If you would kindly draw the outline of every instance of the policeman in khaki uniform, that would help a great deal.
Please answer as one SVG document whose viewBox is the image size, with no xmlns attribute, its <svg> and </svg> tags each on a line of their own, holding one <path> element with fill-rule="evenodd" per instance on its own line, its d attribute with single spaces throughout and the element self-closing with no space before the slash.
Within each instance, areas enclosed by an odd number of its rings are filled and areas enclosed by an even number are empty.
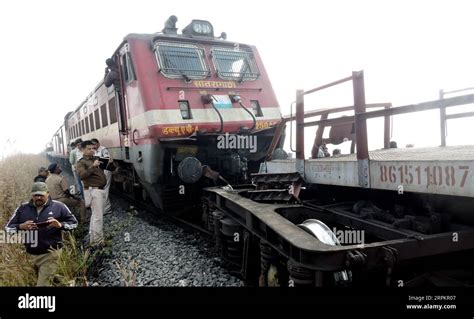
<svg viewBox="0 0 474 319">
<path fill-rule="evenodd" d="M 49 194 L 52 199 L 62 202 L 70 208 L 76 207 L 79 211 L 80 215 L 81 224 L 86 222 L 86 217 L 87 217 L 85 204 L 82 198 L 77 197 L 70 193 L 68 184 L 65 178 L 60 175 L 62 171 L 57 163 L 53 163 L 48 166 L 48 170 L 50 174 L 45 182 L 47 185 L 49 190 Z"/>
<path fill-rule="evenodd" d="M 103 232 L 103 216 L 105 207 L 106 195 L 105 187 L 107 182 L 104 172 L 100 167 L 100 161 L 94 156 L 95 152 L 94 144 L 90 141 L 84 141 L 81 145 L 83 152 L 83 156 L 76 164 L 76 170 L 84 185 L 84 197 L 86 207 L 90 207 L 92 211 L 92 215 L 90 221 L 90 227 L 89 231 L 90 237 L 90 245 L 92 246 L 102 244 L 104 239 Z"/>
</svg>

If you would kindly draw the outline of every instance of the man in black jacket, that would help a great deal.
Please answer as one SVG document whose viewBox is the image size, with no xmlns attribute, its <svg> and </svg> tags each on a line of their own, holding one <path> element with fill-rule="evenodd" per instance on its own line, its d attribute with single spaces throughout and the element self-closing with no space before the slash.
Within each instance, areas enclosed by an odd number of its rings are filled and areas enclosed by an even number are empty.
<svg viewBox="0 0 474 319">
<path fill-rule="evenodd" d="M 46 184 L 41 182 L 37 182 L 32 185 L 31 193 L 32 197 L 31 201 L 21 204 L 16 210 L 5 228 L 8 233 L 14 233 L 20 231 L 32 231 L 37 232 L 37 242 L 33 243 L 29 242 L 25 242 L 26 250 L 37 272 L 38 277 L 37 286 L 51 286 L 50 281 L 57 268 L 57 263 L 62 246 L 62 230 L 71 230 L 77 227 L 77 221 L 68 208 L 63 203 L 53 200 L 49 196 L 49 192 Z"/>
</svg>

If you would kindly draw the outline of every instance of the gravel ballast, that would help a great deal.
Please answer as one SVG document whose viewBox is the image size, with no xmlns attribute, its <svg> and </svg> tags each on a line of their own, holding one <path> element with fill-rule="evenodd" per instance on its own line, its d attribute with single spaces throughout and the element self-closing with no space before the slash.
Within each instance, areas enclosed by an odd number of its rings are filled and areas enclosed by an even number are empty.
<svg viewBox="0 0 474 319">
<path fill-rule="evenodd" d="M 113 213 L 104 216 L 104 232 L 107 239 L 107 245 L 98 255 L 94 266 L 95 270 L 89 279 L 94 286 L 192 286 L 222 287 L 226 286 L 244 286 L 243 281 L 232 275 L 223 267 L 225 263 L 218 255 L 210 241 L 197 232 L 182 229 L 168 221 L 146 211 L 132 209 L 124 200 L 112 197 Z"/>
</svg>

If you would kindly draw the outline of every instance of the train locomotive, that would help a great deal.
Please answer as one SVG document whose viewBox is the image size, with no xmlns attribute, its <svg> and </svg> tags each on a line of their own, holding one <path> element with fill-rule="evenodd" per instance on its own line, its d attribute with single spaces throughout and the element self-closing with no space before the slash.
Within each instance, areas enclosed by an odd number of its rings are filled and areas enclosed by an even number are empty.
<svg viewBox="0 0 474 319">
<path fill-rule="evenodd" d="M 176 26 L 177 18 L 172 15 L 166 22 L 162 32 L 151 34 L 128 34 L 107 62 L 106 76 L 77 108 L 66 115 L 64 125 L 54 134 L 49 155 L 52 160 L 60 161 L 67 167 L 67 144 L 79 138 L 83 140 L 97 138 L 106 146 L 117 165 L 113 175 L 113 183 L 128 193 L 132 193 L 143 200 L 152 201 L 154 205 L 166 212 L 177 212 L 194 206 L 203 187 L 223 183 L 244 183 L 250 181 L 250 173 L 258 171 L 272 140 L 274 131 L 281 118 L 280 109 L 258 51 L 254 46 L 228 41 L 224 32 L 217 38 L 211 23 L 203 20 L 194 20 L 179 33 Z"/>
</svg>

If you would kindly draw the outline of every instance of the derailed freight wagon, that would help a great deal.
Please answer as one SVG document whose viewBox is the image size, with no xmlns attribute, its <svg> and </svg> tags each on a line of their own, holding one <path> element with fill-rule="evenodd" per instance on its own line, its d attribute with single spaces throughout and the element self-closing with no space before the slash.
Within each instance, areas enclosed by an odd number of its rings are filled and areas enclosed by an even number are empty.
<svg viewBox="0 0 474 319">
<path fill-rule="evenodd" d="M 243 275 L 252 280 L 259 280 L 260 285 L 303 286 L 375 285 L 398 286 L 415 286 L 422 285 L 449 286 L 470 285 L 474 280 L 474 146 L 445 146 L 445 124 L 447 119 L 472 116 L 473 112 L 446 115 L 446 107 L 474 103 L 474 94 L 442 99 L 414 105 L 391 107 L 391 103 L 365 104 L 363 72 L 353 72 L 352 76 L 308 91 L 297 91 L 296 116 L 286 116 L 280 126 L 296 119 L 296 159 L 285 158 L 271 146 L 266 163 L 262 163 L 259 174 L 253 174 L 253 184 L 232 189 L 219 187 L 208 188 L 204 209 L 208 228 L 215 231 L 217 244 L 225 256 L 240 266 Z M 390 116 L 421 111 L 440 108 L 441 146 L 432 148 L 395 148 L 390 143 Z M 346 81 L 353 81 L 354 106 L 305 112 L 304 96 Z M 366 120 L 378 117 L 384 117 L 385 131 L 375 138 L 383 140 L 384 149 L 368 151 Z M 318 151 L 324 143 L 338 144 L 348 140 L 354 143 L 350 154 L 318 157 Z M 304 127 L 318 125 L 311 159 L 305 158 Z M 327 119 L 329 114 L 352 110 L 354 115 Z M 324 127 L 330 127 L 329 138 L 323 138 Z M 320 115 L 320 120 L 308 122 L 304 119 Z M 281 129 L 277 128 L 274 146 Z M 370 112 L 369 107 L 382 108 Z"/>
</svg>

